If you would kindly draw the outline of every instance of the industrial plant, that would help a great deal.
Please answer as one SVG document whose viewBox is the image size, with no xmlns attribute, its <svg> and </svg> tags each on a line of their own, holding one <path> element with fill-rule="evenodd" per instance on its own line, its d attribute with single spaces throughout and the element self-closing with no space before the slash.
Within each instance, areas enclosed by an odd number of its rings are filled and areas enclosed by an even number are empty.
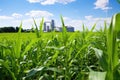
<svg viewBox="0 0 120 80">
<path fill-rule="evenodd" d="M 46 21 L 44 22 L 44 26 L 43 31 L 45 32 L 49 32 L 54 30 L 58 32 L 61 32 L 62 31 L 62 27 L 56 27 L 55 25 L 55 21 L 53 20 L 49 21 Z M 74 32 L 74 27 L 70 26 L 65 26 L 67 31 L 70 32 Z"/>
</svg>

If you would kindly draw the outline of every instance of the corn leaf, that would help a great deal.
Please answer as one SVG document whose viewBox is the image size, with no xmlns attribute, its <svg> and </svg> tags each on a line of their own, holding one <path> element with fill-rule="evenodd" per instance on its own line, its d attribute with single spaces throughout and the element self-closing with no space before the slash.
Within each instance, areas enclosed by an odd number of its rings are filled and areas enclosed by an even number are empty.
<svg viewBox="0 0 120 80">
<path fill-rule="evenodd" d="M 89 80 L 105 80 L 106 72 L 97 72 L 91 71 L 89 74 Z"/>
<path fill-rule="evenodd" d="M 22 43 L 21 36 L 22 25 L 22 21 L 19 27 L 19 30 L 17 34 L 17 36 L 15 48 L 15 56 L 16 58 L 20 58 L 21 53 L 20 55 L 21 51 L 21 47 Z"/>
</svg>

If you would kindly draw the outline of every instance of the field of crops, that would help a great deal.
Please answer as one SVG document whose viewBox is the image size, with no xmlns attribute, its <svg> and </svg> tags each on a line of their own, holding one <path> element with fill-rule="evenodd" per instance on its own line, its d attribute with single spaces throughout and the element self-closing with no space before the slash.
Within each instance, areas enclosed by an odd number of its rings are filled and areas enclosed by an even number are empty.
<svg viewBox="0 0 120 80">
<path fill-rule="evenodd" d="M 97 24 L 93 25 L 92 30 L 88 30 L 83 24 L 83 31 L 80 32 L 78 31 L 71 33 L 66 31 L 62 17 L 61 18 L 63 28 L 63 32 L 52 32 L 46 33 L 42 32 L 42 28 L 43 20 L 41 21 L 40 28 L 40 32 L 38 29 L 35 21 L 34 21 L 36 29 L 36 33 L 21 33 L 21 27 L 18 33 L 0 33 L 0 80 L 120 80 L 120 65 L 119 61 L 120 57 L 120 45 L 119 36 L 118 34 L 120 30 L 120 14 L 116 14 L 118 15 L 114 15 L 111 24 L 107 29 L 107 26 L 105 22 L 104 27 L 104 28 L 99 30 L 95 32 L 93 31 Z M 22 27 L 22 24 L 19 26 Z"/>
</svg>

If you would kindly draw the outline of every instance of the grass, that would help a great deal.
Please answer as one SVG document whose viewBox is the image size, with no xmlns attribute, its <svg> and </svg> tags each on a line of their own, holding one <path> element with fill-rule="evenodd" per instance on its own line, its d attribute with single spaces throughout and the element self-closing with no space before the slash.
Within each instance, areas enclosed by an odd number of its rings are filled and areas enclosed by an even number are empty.
<svg viewBox="0 0 120 80">
<path fill-rule="evenodd" d="M 0 36 L 0 71 L 1 71 L 0 75 L 0 79 L 3 80 L 119 80 L 120 78 L 120 70 L 119 57 L 120 53 L 119 50 L 120 43 L 118 34 L 120 30 L 119 27 L 120 23 L 119 25 L 120 14 L 119 13 L 115 15 L 114 15 L 110 26 L 107 30 L 107 26 L 105 21 L 105 28 L 95 32 L 93 30 L 95 29 L 96 25 L 97 24 L 94 24 L 91 30 L 86 29 L 84 25 L 83 26 L 83 31 L 80 32 L 78 31 L 71 33 L 66 31 L 65 24 L 63 19 L 61 16 L 62 27 L 63 25 L 63 31 L 61 32 L 55 32 L 55 31 L 47 33 L 42 32 L 42 27 L 44 20 L 43 18 L 40 22 L 40 26 L 36 25 L 36 22 L 33 18 L 36 29 L 35 27 L 35 33 L 21 33 L 20 29 L 18 33 L 1 33 Z M 20 26 L 21 28 L 22 26 L 22 22 Z M 39 26 L 40 32 L 38 29 Z"/>
</svg>

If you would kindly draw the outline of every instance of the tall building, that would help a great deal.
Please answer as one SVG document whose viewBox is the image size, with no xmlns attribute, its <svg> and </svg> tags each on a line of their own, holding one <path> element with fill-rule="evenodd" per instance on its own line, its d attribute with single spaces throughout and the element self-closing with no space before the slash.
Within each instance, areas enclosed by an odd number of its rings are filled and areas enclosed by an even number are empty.
<svg viewBox="0 0 120 80">
<path fill-rule="evenodd" d="M 46 31 L 47 29 L 45 21 L 44 23 L 44 27 L 43 31 Z"/>
<path fill-rule="evenodd" d="M 55 27 L 55 25 L 54 20 L 51 20 L 51 30 L 53 31 Z"/>
<path fill-rule="evenodd" d="M 49 26 L 46 26 L 47 29 L 46 30 L 48 33 L 50 31 Z"/>
</svg>

